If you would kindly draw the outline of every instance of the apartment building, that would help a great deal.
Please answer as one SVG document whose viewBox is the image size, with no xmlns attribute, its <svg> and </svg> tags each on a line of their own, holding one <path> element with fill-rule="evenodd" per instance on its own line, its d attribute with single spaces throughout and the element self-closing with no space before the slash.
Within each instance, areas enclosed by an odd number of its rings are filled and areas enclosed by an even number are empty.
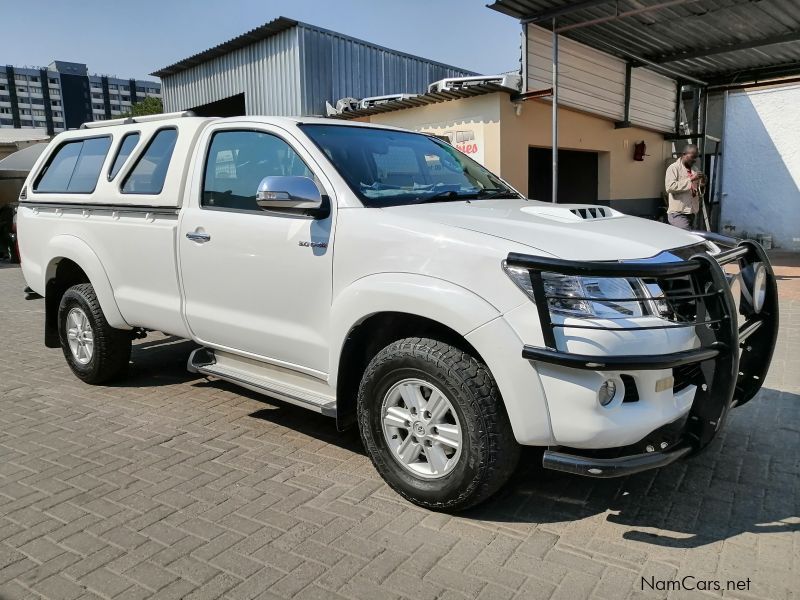
<svg viewBox="0 0 800 600">
<path fill-rule="evenodd" d="M 0 68 L 0 127 L 45 129 L 49 135 L 62 131 L 79 127 L 84 122 L 110 119 L 129 111 L 132 105 L 148 96 L 161 97 L 161 86 L 159 82 L 133 79 L 123 79 L 102 75 L 89 75 L 86 64 L 55 60 L 45 68 L 17 67 L 9 65 Z"/>
</svg>

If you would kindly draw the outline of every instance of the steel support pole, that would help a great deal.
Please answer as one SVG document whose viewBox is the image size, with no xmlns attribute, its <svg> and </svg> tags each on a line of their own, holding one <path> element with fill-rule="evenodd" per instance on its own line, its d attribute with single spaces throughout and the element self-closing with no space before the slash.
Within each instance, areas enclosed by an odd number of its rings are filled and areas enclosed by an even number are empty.
<svg viewBox="0 0 800 600">
<path fill-rule="evenodd" d="M 558 70 L 559 51 L 558 44 L 558 34 L 556 28 L 556 18 L 553 18 L 552 23 L 552 96 L 552 197 L 551 199 L 552 203 L 557 203 L 558 195 Z"/>
</svg>

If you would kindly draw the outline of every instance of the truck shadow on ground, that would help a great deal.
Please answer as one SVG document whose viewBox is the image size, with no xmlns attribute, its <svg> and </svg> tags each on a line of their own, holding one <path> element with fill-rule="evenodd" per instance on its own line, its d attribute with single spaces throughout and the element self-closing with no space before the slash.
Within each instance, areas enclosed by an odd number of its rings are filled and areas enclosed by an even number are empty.
<svg viewBox="0 0 800 600">
<path fill-rule="evenodd" d="M 696 548 L 745 533 L 800 532 L 800 514 L 798 510 L 798 447 L 800 443 L 800 430 L 792 416 L 799 413 L 800 395 L 764 388 L 749 405 L 735 410 L 726 428 L 702 454 L 661 469 L 617 479 L 599 480 L 541 469 L 541 450 L 525 448 L 517 473 L 498 497 L 461 515 L 468 518 L 493 521 L 542 523 L 572 521 L 605 513 L 607 521 L 627 529 L 620 536 L 626 540 L 680 549 Z"/>
<path fill-rule="evenodd" d="M 745 533 L 800 532 L 797 504 L 797 448 L 800 431 L 793 425 L 770 431 L 766 428 L 752 429 L 751 414 L 732 419 L 726 431 L 701 455 L 660 470 L 642 473 L 619 479 L 599 480 L 545 470 L 541 466 L 541 449 L 524 447 L 518 469 L 503 490 L 484 504 L 459 514 L 461 518 L 499 523 L 528 523 L 532 525 L 575 521 L 605 514 L 606 520 L 625 529 L 621 536 L 625 540 L 679 549 L 696 548 Z M 288 428 L 360 454 L 364 454 L 356 428 L 338 433 L 331 419 L 273 400 L 267 401 L 275 406 L 254 412 L 249 416 Z M 800 395 L 764 389 L 754 405 L 770 402 L 772 410 L 781 410 L 775 404 L 800 407 Z"/>
<path fill-rule="evenodd" d="M 154 339 L 147 339 L 135 342 L 132 348 L 128 376 L 118 381 L 107 384 L 113 387 L 155 387 L 164 385 L 185 383 L 204 378 L 201 375 L 189 372 L 186 367 L 189 354 L 199 346 L 192 341 L 173 336 L 162 336 Z"/>
<path fill-rule="evenodd" d="M 800 403 L 799 395 L 766 388 L 749 405 L 735 410 L 725 430 L 704 454 L 656 471 L 646 472 L 619 479 L 597 480 L 541 469 L 541 449 L 524 447 L 519 466 L 507 485 L 497 495 L 476 508 L 458 514 L 460 518 L 498 523 L 537 524 L 570 522 L 605 515 L 608 522 L 621 526 L 623 540 L 679 549 L 696 548 L 745 533 L 799 532 L 798 499 L 798 448 L 800 444 L 800 428 L 796 426 Z M 195 343 L 170 337 L 136 342 L 132 355 L 131 377 L 120 385 L 141 387 L 181 383 L 224 390 L 264 404 L 249 416 L 361 455 L 365 455 L 356 427 L 339 433 L 332 419 L 219 380 L 206 378 L 186 371 L 186 360 Z"/>
</svg>

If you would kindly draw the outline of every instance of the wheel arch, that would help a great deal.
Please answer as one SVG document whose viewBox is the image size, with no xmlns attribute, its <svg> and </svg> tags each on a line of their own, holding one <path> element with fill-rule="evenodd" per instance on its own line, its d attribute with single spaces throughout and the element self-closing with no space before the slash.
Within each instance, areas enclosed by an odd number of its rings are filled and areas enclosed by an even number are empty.
<svg viewBox="0 0 800 600">
<path fill-rule="evenodd" d="M 86 242 L 73 236 L 61 235 L 53 238 L 48 245 L 47 259 L 42 270 L 43 281 L 40 287 L 45 290 L 45 346 L 57 348 L 60 344 L 58 334 L 58 308 L 63 294 L 69 287 L 82 283 L 91 283 L 107 321 L 113 327 L 121 329 L 130 329 L 130 325 L 125 320 L 118 308 L 110 282 L 99 258 Z"/>
<path fill-rule="evenodd" d="M 341 430 L 355 423 L 356 396 L 361 377 L 368 363 L 377 352 L 394 341 L 407 337 L 431 337 L 463 349 L 481 360 L 480 352 L 464 337 L 471 331 L 501 314 L 496 308 L 474 293 L 453 283 L 431 277 L 401 273 L 390 273 L 370 276 L 359 280 L 337 296 L 331 311 L 332 335 L 329 384 L 336 389 L 337 405 L 337 425 Z"/>
</svg>

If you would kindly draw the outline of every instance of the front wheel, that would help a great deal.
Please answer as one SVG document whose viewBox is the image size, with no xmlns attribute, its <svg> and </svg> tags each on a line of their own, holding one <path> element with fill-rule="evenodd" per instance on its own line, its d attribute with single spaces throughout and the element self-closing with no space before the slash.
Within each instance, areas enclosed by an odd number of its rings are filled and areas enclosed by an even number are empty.
<svg viewBox="0 0 800 600">
<path fill-rule="evenodd" d="M 427 508 L 439 510 L 463 510 L 488 498 L 505 483 L 518 463 L 519 450 L 495 382 L 486 366 L 468 353 L 442 342 L 424 338 L 407 338 L 393 343 L 379 352 L 369 364 L 362 379 L 358 396 L 359 427 L 365 447 L 374 465 L 389 485 L 409 501 Z"/>
<path fill-rule="evenodd" d="M 131 337 L 128 331 L 112 328 L 108 323 L 102 311 L 92 285 L 87 283 L 73 286 L 64 293 L 59 306 L 58 323 L 61 346 L 66 360 L 74 374 L 86 383 L 99 384 L 112 380 L 124 374 L 128 366 L 131 350 Z"/>
</svg>

